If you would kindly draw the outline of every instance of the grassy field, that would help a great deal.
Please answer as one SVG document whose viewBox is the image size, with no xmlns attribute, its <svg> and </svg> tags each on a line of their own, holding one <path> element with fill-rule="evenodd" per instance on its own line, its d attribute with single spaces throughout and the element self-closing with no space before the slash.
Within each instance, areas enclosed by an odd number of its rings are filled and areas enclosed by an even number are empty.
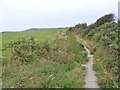
<svg viewBox="0 0 120 90">
<path fill-rule="evenodd" d="M 22 37 L 26 37 L 24 38 L 29 37 L 36 37 L 34 38 L 41 40 L 39 41 L 44 41 L 48 39 L 49 38 L 53 37 L 53 39 L 56 34 L 58 30 L 59 32 L 61 30 L 62 31 L 66 31 L 66 29 L 52 28 L 54 29 L 50 28 L 47 29 L 47 28 L 44 29 L 42 29 L 38 30 L 40 29 L 36 30 L 29 30 L 18 32 L 3 32 L 2 35 L 2 41 L 3 45 L 4 45 L 9 42 L 13 40 L 13 41 L 18 39 Z"/>
<path fill-rule="evenodd" d="M 35 30 L 29 30 L 28 32 L 28 30 L 20 32 L 4 32 L 0 34 L 0 48 L 1 50 L 0 51 L 0 62 L 2 62 L 1 60 L 5 59 L 4 60 L 6 61 L 2 61 L 5 62 L 6 62 L 6 63 L 11 61 L 11 53 L 10 49 L 7 49 L 3 51 L 1 51 L 2 49 L 5 49 L 6 45 L 11 42 L 16 41 L 20 38 L 25 38 L 34 37 L 41 42 L 43 42 L 48 39 L 51 38 L 49 39 L 54 39 L 58 30 L 61 30 L 59 29 L 55 28 L 57 29 L 43 29 L 41 30 L 42 29 L 38 30 L 33 31 Z M 0 70 L 0 75 L 2 75 L 2 71 L 1 73 L 2 70 Z M 66 29 L 62 29 L 63 31 Z M 0 85 L 2 84 L 1 82 Z M 2 57 L 3 59 L 1 59 Z M 1 64 L 0 66 L 1 68 Z"/>
<path fill-rule="evenodd" d="M 83 88 L 85 84 L 85 83 L 84 79 L 86 70 L 85 65 L 88 60 L 87 54 L 85 50 L 83 45 L 76 40 L 76 36 L 86 47 L 90 49 L 91 53 L 94 54 L 94 63 L 93 68 L 96 72 L 97 80 L 98 78 L 98 83 L 101 88 L 118 88 L 120 87 L 119 80 L 119 75 L 118 60 L 118 56 L 120 53 L 120 49 L 118 45 L 119 44 L 118 39 L 118 33 L 120 30 L 118 30 L 118 23 L 115 22 L 107 16 L 111 16 L 111 14 L 98 19 L 94 24 L 88 25 L 86 23 L 75 25 L 75 26 L 68 29 L 61 28 L 57 29 L 48 28 L 37 30 L 39 29 L 31 29 L 21 32 L 6 32 L 2 33 L 2 49 L 1 47 L 2 55 L 2 66 L 3 72 L 2 76 L 3 80 L 3 87 L 6 88 L 11 88 L 9 87 L 18 88 L 40 88 L 38 87 L 45 88 Z"/>
<path fill-rule="evenodd" d="M 12 42 L 13 47 L 9 48 L 5 48 L 7 49 L 3 51 L 3 65 L 2 63 L 3 71 L 3 87 L 6 88 L 14 87 L 15 88 L 40 88 L 38 87 L 45 88 L 43 87 L 50 88 L 74 88 L 83 87 L 85 83 L 84 81 L 85 71 L 85 67 L 84 65 L 87 61 L 87 55 L 83 45 L 79 44 L 74 36 L 75 35 L 63 35 L 61 34 L 56 37 L 57 30 L 49 30 L 43 31 L 43 30 L 39 32 L 37 31 L 35 32 L 31 31 L 8 33 L 3 33 L 3 49 L 11 40 Z M 64 33 L 65 29 L 61 31 Z M 30 38 L 31 36 L 35 38 Z M 20 39 L 18 39 L 22 37 L 24 38 Z M 13 52 L 10 51 L 13 50 Z"/>
<path fill-rule="evenodd" d="M 61 30 L 64 31 L 66 31 L 66 29 L 61 29 L 55 28 L 51 29 L 53 28 L 48 29 L 50 28 L 46 29 L 34 30 L 28 30 L 20 32 L 3 32 L 2 35 L 2 49 L 4 49 L 4 48 L 9 42 L 18 40 L 19 38 L 23 38 L 34 37 L 38 40 L 42 42 L 43 42 L 48 39 L 55 39 L 56 35 L 57 32 Z M 11 54 L 10 55 L 10 50 L 9 49 L 2 52 L 2 57 L 5 58 L 10 58 Z"/>
</svg>

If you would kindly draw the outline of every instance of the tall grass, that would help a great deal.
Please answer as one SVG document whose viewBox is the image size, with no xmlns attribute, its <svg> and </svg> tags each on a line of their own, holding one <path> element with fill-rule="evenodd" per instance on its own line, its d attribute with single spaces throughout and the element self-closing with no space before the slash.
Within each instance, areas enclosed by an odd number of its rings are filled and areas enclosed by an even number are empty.
<svg viewBox="0 0 120 90">
<path fill-rule="evenodd" d="M 80 38 L 80 39 L 91 51 L 94 55 L 94 69 L 96 72 L 96 74 L 98 78 L 98 83 L 100 87 L 105 88 L 119 88 L 120 84 L 119 79 L 119 63 L 118 65 L 119 57 L 118 59 L 119 51 L 119 46 L 118 33 L 120 30 L 117 29 L 117 23 L 113 22 L 108 22 L 110 23 L 106 23 L 98 27 L 93 28 L 95 29 L 90 29 L 88 33 L 87 29 L 76 28 L 74 27 L 72 32 L 73 34 L 73 32 L 78 34 Z"/>
<path fill-rule="evenodd" d="M 32 39 L 28 39 L 26 38 L 14 41 L 8 45 L 9 47 L 7 48 L 13 50 L 13 52 L 11 52 L 11 60 L 7 62 L 4 59 L 3 64 L 3 87 L 6 88 L 14 87 L 15 88 L 37 88 L 35 87 L 42 88 L 74 88 L 83 87 L 85 83 L 84 80 L 85 71 L 85 67 L 81 64 L 85 64 L 87 60 L 87 56 L 83 46 L 77 42 L 75 37 L 72 35 L 68 35 L 70 36 L 61 36 L 64 38 L 58 38 L 54 40 L 47 40 L 44 42 L 40 42 L 40 41 L 33 38 Z"/>
</svg>

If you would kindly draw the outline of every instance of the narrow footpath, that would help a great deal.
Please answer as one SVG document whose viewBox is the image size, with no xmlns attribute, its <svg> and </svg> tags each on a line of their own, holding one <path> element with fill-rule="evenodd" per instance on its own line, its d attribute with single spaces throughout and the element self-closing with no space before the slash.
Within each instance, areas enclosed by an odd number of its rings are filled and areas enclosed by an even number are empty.
<svg viewBox="0 0 120 90">
<path fill-rule="evenodd" d="M 88 49 L 84 46 L 88 55 L 89 60 L 86 65 L 86 71 L 87 69 L 86 73 L 85 80 L 86 85 L 85 83 L 85 88 L 100 88 L 97 83 L 97 78 L 95 74 L 95 71 L 93 69 L 93 55 L 91 54 L 89 49 Z"/>
<path fill-rule="evenodd" d="M 91 54 L 89 49 L 87 48 L 86 47 L 83 43 L 81 44 L 83 44 L 88 56 L 89 61 L 87 62 L 85 66 L 86 66 L 86 70 L 85 81 L 86 84 L 85 84 L 84 88 L 100 88 L 97 83 L 97 78 L 95 74 L 95 71 L 93 69 L 93 62 L 94 58 L 93 60 L 93 55 Z M 76 37 L 78 42 L 81 43 L 80 40 L 79 41 L 77 37 Z"/>
</svg>

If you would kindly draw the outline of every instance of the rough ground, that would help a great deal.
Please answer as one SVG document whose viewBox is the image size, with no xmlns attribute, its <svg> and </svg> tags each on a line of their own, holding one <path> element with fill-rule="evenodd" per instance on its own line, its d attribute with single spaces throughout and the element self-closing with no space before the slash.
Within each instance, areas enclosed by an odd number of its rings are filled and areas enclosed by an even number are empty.
<svg viewBox="0 0 120 90">
<path fill-rule="evenodd" d="M 99 88 L 98 84 L 97 83 L 97 78 L 95 74 L 95 71 L 93 69 L 93 56 L 88 49 L 84 46 L 88 54 L 89 61 L 88 62 L 86 65 L 86 70 L 87 68 L 85 79 L 86 85 L 85 83 L 85 88 Z"/>
</svg>

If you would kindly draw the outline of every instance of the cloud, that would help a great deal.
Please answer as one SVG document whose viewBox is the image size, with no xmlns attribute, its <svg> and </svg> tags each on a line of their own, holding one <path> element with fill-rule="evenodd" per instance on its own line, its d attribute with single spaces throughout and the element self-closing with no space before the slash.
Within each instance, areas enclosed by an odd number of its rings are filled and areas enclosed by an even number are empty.
<svg viewBox="0 0 120 90">
<path fill-rule="evenodd" d="M 82 10 L 88 10 L 92 8 L 93 9 L 103 9 L 105 7 L 110 7 L 111 5 L 115 5 L 115 3 L 119 0 L 1 0 L 2 2 L 3 9 L 10 10 L 10 9 L 18 11 L 23 11 L 21 12 L 28 11 L 44 12 L 49 12 L 54 11 L 52 12 L 57 11 L 55 12 L 63 11 L 67 11 Z"/>
<path fill-rule="evenodd" d="M 2 19 L 2 24 L 1 24 L 3 29 L 22 29 L 32 27 L 43 27 L 41 26 L 47 27 L 56 26 L 54 27 L 61 26 L 68 25 L 68 26 L 76 24 L 80 22 L 83 22 L 92 23 L 98 18 L 106 14 L 111 13 L 115 13 L 117 17 L 118 1 L 119 0 L 0 0 L 0 11 L 3 11 L 1 12 L 0 12 Z"/>
</svg>

